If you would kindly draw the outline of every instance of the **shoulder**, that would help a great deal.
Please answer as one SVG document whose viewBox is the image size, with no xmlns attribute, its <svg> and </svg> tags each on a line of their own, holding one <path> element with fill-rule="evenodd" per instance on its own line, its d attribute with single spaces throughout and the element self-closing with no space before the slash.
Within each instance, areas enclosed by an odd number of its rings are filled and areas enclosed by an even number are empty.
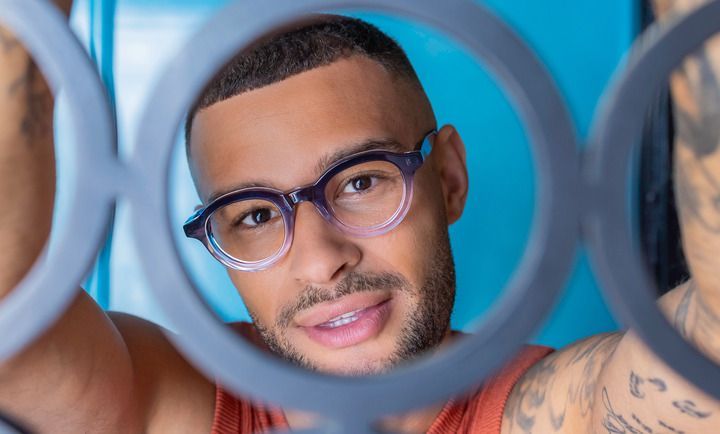
<svg viewBox="0 0 720 434">
<path fill-rule="evenodd" d="M 464 417 L 464 431 L 482 434 L 499 434 L 501 430 L 501 425 L 506 404 L 516 383 L 537 362 L 553 352 L 552 348 L 541 346 L 527 345 L 521 351 L 495 374 L 486 381 L 472 396 L 469 400 L 467 408 L 467 413 Z"/>
<path fill-rule="evenodd" d="M 596 394 L 599 376 L 622 338 L 623 333 L 608 333 L 598 335 L 582 340 L 563 349 L 549 354 L 535 361 L 519 378 L 513 387 L 508 398 L 503 412 L 502 425 L 502 434 L 512 434 L 536 432 L 572 433 L 585 432 L 584 427 L 589 424 Z"/>
<path fill-rule="evenodd" d="M 112 312 L 108 314 L 122 336 L 132 360 L 135 395 L 140 402 L 137 407 L 143 409 L 146 431 L 150 433 L 187 432 L 209 432 L 212 423 L 215 399 L 215 385 L 198 372 L 171 344 L 166 335 L 171 333 L 156 324 L 128 314 Z"/>
</svg>

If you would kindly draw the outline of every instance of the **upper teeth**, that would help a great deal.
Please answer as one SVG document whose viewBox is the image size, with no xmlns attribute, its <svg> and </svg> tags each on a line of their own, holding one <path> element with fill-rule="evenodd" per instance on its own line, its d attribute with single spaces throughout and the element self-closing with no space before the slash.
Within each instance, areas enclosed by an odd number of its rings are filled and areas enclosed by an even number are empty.
<svg viewBox="0 0 720 434">
<path fill-rule="evenodd" d="M 332 328 L 341 326 L 355 321 L 358 319 L 357 314 L 364 309 L 356 309 L 358 310 L 351 311 L 333 318 L 320 325 L 323 327 L 328 327 Z"/>
</svg>

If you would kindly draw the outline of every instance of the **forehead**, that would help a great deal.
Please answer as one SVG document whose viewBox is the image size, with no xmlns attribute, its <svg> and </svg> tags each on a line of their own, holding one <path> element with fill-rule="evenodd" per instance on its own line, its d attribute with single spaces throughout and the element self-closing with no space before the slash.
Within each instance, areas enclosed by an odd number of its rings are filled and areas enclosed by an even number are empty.
<svg viewBox="0 0 720 434">
<path fill-rule="evenodd" d="M 203 201 L 215 192 L 229 189 L 242 183 L 253 182 L 285 190 L 314 180 L 317 163 L 323 156 L 368 139 L 392 139 L 410 146 L 419 139 L 418 135 L 431 125 L 432 117 L 424 95 L 406 82 L 395 77 L 379 64 L 369 59 L 357 56 L 296 75 L 278 83 L 238 95 L 213 105 L 199 112 L 194 119 L 191 140 L 193 170 Z"/>
</svg>

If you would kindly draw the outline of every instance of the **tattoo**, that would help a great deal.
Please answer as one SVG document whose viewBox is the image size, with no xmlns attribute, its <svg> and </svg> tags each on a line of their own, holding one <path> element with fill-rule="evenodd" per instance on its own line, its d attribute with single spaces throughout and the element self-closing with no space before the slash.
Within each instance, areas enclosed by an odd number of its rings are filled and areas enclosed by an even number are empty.
<svg viewBox="0 0 720 434">
<path fill-rule="evenodd" d="M 667 429 L 677 434 L 685 434 L 685 432 L 681 430 L 679 430 L 669 425 L 661 420 L 658 420 L 658 424 L 663 428 Z"/>
<path fill-rule="evenodd" d="M 639 419 L 639 417 L 633 413 L 631 416 L 634 421 L 642 428 L 642 430 L 649 434 L 652 434 L 653 432 L 652 428 L 651 428 Z"/>
<path fill-rule="evenodd" d="M 708 231 L 720 233 L 720 183 L 714 173 L 706 167 L 706 157 L 715 154 L 720 144 L 720 84 L 713 70 L 707 46 L 697 54 L 690 56 L 674 76 L 674 89 L 689 98 L 684 104 L 675 104 L 674 111 L 677 129 L 677 137 L 680 144 L 693 154 L 677 165 L 677 193 L 680 204 Z"/>
<path fill-rule="evenodd" d="M 554 431 L 559 431 L 562 427 L 564 423 L 565 419 L 566 409 L 566 404 L 562 410 L 559 414 L 555 414 L 552 404 L 549 407 L 549 415 L 550 421 Z"/>
<path fill-rule="evenodd" d="M 646 383 L 653 385 L 656 389 L 656 391 L 662 393 L 667 391 L 667 385 L 662 379 L 656 378 L 651 378 L 647 379 L 643 378 L 635 372 L 631 370 L 629 380 L 629 389 L 632 396 L 639 399 L 645 399 L 646 395 L 643 385 Z M 712 415 L 711 411 L 702 411 L 698 409 L 696 404 L 691 400 L 676 400 L 672 402 L 673 406 L 682 413 L 694 418 L 703 419 Z M 635 414 L 631 415 L 635 422 L 643 424 Z M 647 433 L 652 432 L 646 425 L 642 427 Z M 687 298 L 687 293 L 691 293 L 689 289 L 684 298 Z M 607 408 L 609 404 L 609 400 L 605 407 Z M 603 394 L 607 393 L 604 389 Z"/>
<path fill-rule="evenodd" d="M 546 394 L 549 390 L 557 370 L 554 359 L 550 358 L 545 358 L 532 367 L 528 373 L 532 380 L 524 383 L 520 393 L 521 398 L 516 401 L 516 405 L 510 411 L 510 417 L 514 419 L 517 424 L 525 434 L 533 431 L 536 419 L 535 415 L 537 411 L 545 402 Z M 560 417 L 555 416 L 556 420 L 561 418 L 564 419 L 564 410 Z M 554 410 L 550 410 L 552 414 L 555 414 Z"/>
<path fill-rule="evenodd" d="M 690 336 L 687 323 L 689 307 L 695 292 L 695 288 L 693 282 L 691 282 L 683 295 L 675 313 L 674 322 L 675 327 L 681 335 L 687 340 Z"/>
<path fill-rule="evenodd" d="M 644 380 L 637 375 L 634 371 L 630 371 L 630 382 L 629 386 L 631 395 L 637 398 L 641 399 L 645 399 L 645 394 L 641 390 L 640 386 L 644 383 Z"/>
<path fill-rule="evenodd" d="M 676 194 L 678 201 L 678 205 L 680 205 L 702 225 L 709 231 L 714 231 L 714 225 L 709 221 L 703 217 L 701 212 L 702 206 L 702 201 L 699 195 L 698 189 L 694 186 L 689 173 L 690 169 L 683 164 L 676 164 Z"/>
<path fill-rule="evenodd" d="M 578 346 L 577 350 L 564 362 L 560 362 L 557 357 L 549 356 L 535 364 L 517 384 L 512 396 L 506 405 L 505 414 L 511 424 L 510 432 L 526 434 L 538 432 L 539 419 L 546 420 L 554 432 L 561 432 L 565 427 L 566 409 L 574 404 L 580 409 L 582 416 L 588 416 L 593 407 L 598 385 L 598 377 L 622 337 L 622 334 L 611 334 L 597 339 L 589 344 Z M 557 373 L 582 365 L 582 374 L 579 382 L 568 385 L 566 398 L 561 406 L 551 399 L 561 393 L 555 386 Z"/>
<path fill-rule="evenodd" d="M 692 161 L 696 168 L 694 172 L 703 177 L 711 190 L 709 193 L 713 196 L 708 198 L 709 202 L 708 207 L 711 212 L 720 212 L 720 183 L 716 180 L 714 175 L 707 169 L 703 160 L 696 159 Z M 692 192 L 696 196 L 692 199 L 695 207 L 691 209 L 701 223 L 708 231 L 715 232 L 720 232 L 720 223 L 703 216 L 700 212 L 700 208 L 702 203 L 696 193 Z M 682 174 L 684 177 L 685 189 L 689 188 L 695 190 L 699 187 L 693 186 L 687 173 L 683 171 Z M 683 194 L 687 195 L 689 192 L 683 190 Z"/>
<path fill-rule="evenodd" d="M 24 113 L 20 125 L 20 131 L 28 140 L 29 145 L 35 143 L 41 139 L 52 136 L 52 127 L 53 119 L 52 115 L 53 107 L 53 98 L 41 73 L 33 61 L 28 58 L 23 73 L 12 82 L 8 89 L 9 96 L 14 97 L 23 98 L 25 103 Z"/>
<path fill-rule="evenodd" d="M 703 419 L 708 417 L 713 413 L 709 412 L 705 412 L 698 410 L 695 403 L 691 400 L 684 400 L 682 401 L 673 401 L 673 406 L 677 409 L 682 413 L 695 418 L 699 418 Z"/>
<path fill-rule="evenodd" d="M 578 387 L 569 391 L 568 396 L 571 402 L 578 402 L 582 417 L 589 415 L 594 406 L 598 382 L 598 376 L 602 372 L 609 361 L 615 349 L 623 336 L 622 334 L 612 334 L 601 339 L 593 345 L 580 350 L 571 360 L 571 364 L 584 363 L 582 380 Z"/>
<path fill-rule="evenodd" d="M 28 144 L 31 145 L 52 137 L 53 112 L 53 97 L 46 83 L 42 74 L 33 61 L 25 52 L 16 57 L 13 53 L 13 61 L 24 62 L 18 64 L 20 71 L 15 78 L 10 76 L 5 89 L 0 89 L 0 97 L 6 97 L 12 100 L 13 104 L 18 103 L 18 110 L 22 115 L 19 125 L 19 133 L 27 140 L 23 140 Z M 6 54 L 17 48 L 22 49 L 21 42 L 9 31 L 0 26 L 0 54 Z"/>
<path fill-rule="evenodd" d="M 697 347 L 707 354 L 711 355 L 715 355 L 716 362 L 720 354 L 720 342 L 717 338 L 720 334 L 720 318 L 708 304 L 698 298 L 697 308 L 692 327 L 693 332 L 692 341 Z"/>
<path fill-rule="evenodd" d="M 604 406 L 607 412 L 602 422 L 602 426 L 606 429 L 609 434 L 621 434 L 625 433 L 638 434 L 642 434 L 643 431 L 632 424 L 621 415 L 614 410 L 608 395 L 607 388 L 603 387 L 602 392 L 602 398 Z"/>
<path fill-rule="evenodd" d="M 665 392 L 667 389 L 666 383 L 662 380 L 658 378 L 649 378 L 651 379 L 647 379 L 648 383 L 649 383 L 655 386 L 659 392 Z"/>
<path fill-rule="evenodd" d="M 643 421 L 634 413 L 631 414 L 631 420 L 627 420 L 622 414 L 615 410 L 610 400 L 607 388 L 603 387 L 602 392 L 602 398 L 606 413 L 601 424 L 608 434 L 644 434 L 663 433 L 668 430 L 676 434 L 686 434 L 683 430 L 678 429 L 659 419 L 657 422 L 661 429 L 655 431 L 650 425 Z"/>
<path fill-rule="evenodd" d="M 698 106 L 697 114 L 691 114 L 681 109 L 676 111 L 678 134 L 683 140 L 684 144 L 693 151 L 697 159 L 701 159 L 715 152 L 720 141 L 720 100 L 719 86 L 708 56 L 707 49 L 703 49 L 700 53 L 691 56 L 692 61 L 698 66 L 698 86 L 692 86 L 694 100 Z M 681 69 L 681 73 L 688 82 L 689 76 L 687 69 L 687 62 Z"/>
<path fill-rule="evenodd" d="M 720 183 L 710 171 L 706 168 L 704 160 L 692 159 L 677 165 L 676 178 L 676 191 L 679 203 L 691 215 L 709 232 L 716 233 L 720 233 L 720 220 L 717 218 L 720 213 Z M 695 184 L 691 177 L 691 173 L 702 177 L 707 185 L 707 187 L 701 187 Z M 696 167 L 695 171 L 690 168 L 691 161 Z"/>
<path fill-rule="evenodd" d="M 702 294 L 697 288 L 693 280 L 691 281 L 681 299 L 674 314 L 673 322 L 676 328 L 685 339 L 706 354 L 720 354 L 720 341 L 716 338 L 720 333 L 720 318 L 707 302 L 703 300 Z"/>
<path fill-rule="evenodd" d="M 28 88 L 27 93 L 28 109 L 22 123 L 22 130 L 27 136 L 32 138 L 43 137 L 53 132 L 53 98 L 39 70 L 33 62 L 29 62 L 27 66 Z"/>
</svg>

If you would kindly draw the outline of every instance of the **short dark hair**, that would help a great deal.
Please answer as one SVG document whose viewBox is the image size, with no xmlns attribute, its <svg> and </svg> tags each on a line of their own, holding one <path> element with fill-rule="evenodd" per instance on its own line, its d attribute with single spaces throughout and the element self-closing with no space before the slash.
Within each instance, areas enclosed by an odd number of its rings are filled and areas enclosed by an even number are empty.
<svg viewBox="0 0 720 434">
<path fill-rule="evenodd" d="M 405 79 L 422 90 L 420 82 L 413 67 L 404 51 L 397 42 L 373 25 L 362 20 L 345 16 L 322 14 L 298 26 L 270 36 L 251 49 L 241 53 L 231 60 L 228 64 L 208 85 L 188 113 L 185 126 L 186 151 L 189 157 L 190 153 L 189 147 L 193 120 L 197 112 L 212 105 L 247 91 L 260 88 L 281 81 L 294 75 L 356 55 L 364 56 L 377 62 L 394 75 Z"/>
</svg>

